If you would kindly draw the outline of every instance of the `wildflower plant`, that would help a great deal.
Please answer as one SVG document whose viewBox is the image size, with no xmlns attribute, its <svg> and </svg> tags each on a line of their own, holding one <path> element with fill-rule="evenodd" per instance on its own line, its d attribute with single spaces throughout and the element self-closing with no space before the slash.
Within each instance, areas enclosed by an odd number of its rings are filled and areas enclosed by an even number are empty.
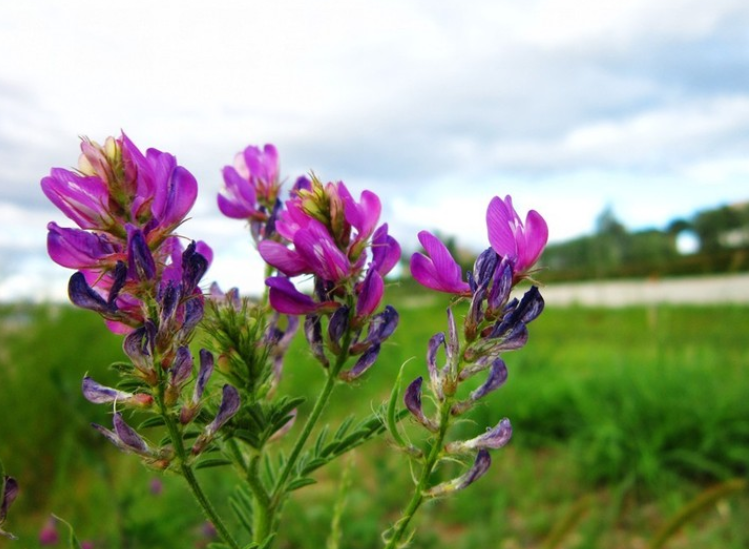
<svg viewBox="0 0 749 549">
<path fill-rule="evenodd" d="M 426 253 L 413 255 L 410 269 L 415 280 L 427 288 L 452 295 L 446 329 L 426 342 L 426 372 L 406 387 L 401 404 L 399 380 L 394 380 L 393 397 L 373 412 L 345 419 L 333 435 L 318 425 L 338 385 L 359 383 L 376 363 L 384 346 L 399 324 L 397 309 L 383 302 L 385 279 L 401 258 L 401 247 L 381 221 L 381 199 L 369 190 L 354 197 L 343 182 L 323 182 L 314 175 L 298 177 L 286 191 L 275 146 L 247 147 L 222 171 L 224 186 L 216 200 L 222 214 L 247 223 L 250 238 L 266 265 L 266 293 L 254 300 L 203 282 L 213 254 L 207 244 L 190 240 L 179 232 L 197 196 L 196 179 L 169 154 L 152 149 L 142 153 L 125 134 L 99 144 L 84 138 L 77 170 L 54 169 L 42 181 L 43 192 L 76 226 L 48 225 L 48 252 L 57 264 L 75 270 L 68 287 L 71 303 L 99 314 L 111 331 L 121 335 L 125 360 L 113 365 L 121 377 L 117 387 L 109 387 L 84 374 L 82 381 L 83 397 L 112 409 L 112 424 L 92 426 L 121 451 L 135 455 L 149 468 L 181 475 L 221 540 L 216 548 L 247 549 L 271 546 L 283 526 L 285 504 L 293 492 L 315 482 L 312 473 L 369 440 L 387 434 L 419 471 L 413 493 L 401 516 L 384 535 L 385 547 L 406 546 L 410 521 L 425 500 L 448 496 L 478 480 L 491 465 L 491 452 L 507 444 L 513 431 L 507 418 L 467 441 L 454 438 L 452 428 L 459 418 L 508 379 L 503 352 L 521 348 L 528 341 L 528 325 L 543 311 L 543 300 L 535 285 L 519 299 L 512 297 L 513 287 L 529 277 L 548 237 L 544 219 L 533 210 L 522 223 L 509 197 L 492 199 L 487 212 L 489 248 L 477 258 L 472 271 L 464 275 L 444 244 L 427 231 L 417 235 Z M 303 398 L 281 393 L 280 386 L 289 347 L 299 331 L 326 380 L 303 421 L 296 421 Z M 194 471 L 214 466 L 237 478 L 231 500 L 234 522 L 218 515 Z M 453 480 L 433 484 L 433 473 L 447 461 L 465 463 L 465 471 Z M 15 480 L 4 476 L 0 527 L 17 490 Z M 399 422 L 409 416 L 425 431 L 422 441 L 407 441 Z M 459 327 L 452 304 L 468 300 L 468 312 Z M 475 376 L 484 376 L 483 383 L 470 392 L 461 384 Z M 290 437 L 288 456 L 274 443 L 281 437 Z"/>
</svg>

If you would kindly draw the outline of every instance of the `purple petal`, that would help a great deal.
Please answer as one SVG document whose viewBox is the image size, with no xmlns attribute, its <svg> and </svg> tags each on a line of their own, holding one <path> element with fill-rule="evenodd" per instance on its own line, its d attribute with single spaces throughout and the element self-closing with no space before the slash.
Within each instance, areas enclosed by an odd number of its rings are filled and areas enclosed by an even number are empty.
<svg viewBox="0 0 749 549">
<path fill-rule="evenodd" d="M 195 203 L 198 189 L 195 177 L 187 169 L 177 165 L 170 173 L 165 182 L 158 186 L 152 207 L 153 214 L 159 221 L 159 226 L 167 230 L 179 225 Z"/>
<path fill-rule="evenodd" d="M 266 285 L 270 288 L 269 295 L 269 301 L 274 310 L 284 314 L 297 315 L 304 315 L 316 312 L 320 309 L 322 304 L 316 302 L 309 296 L 298 291 L 290 280 L 284 277 L 271 277 L 266 280 Z"/>
<path fill-rule="evenodd" d="M 101 314 L 107 314 L 112 312 L 111 307 L 104 298 L 88 285 L 86 281 L 83 273 L 79 271 L 72 275 L 69 281 L 68 288 L 68 294 L 72 303 L 79 307 L 97 312 Z"/>
<path fill-rule="evenodd" d="M 369 316 L 377 309 L 384 293 L 384 283 L 378 271 L 372 265 L 369 269 L 365 278 L 357 287 L 358 294 L 356 306 L 356 313 L 357 317 L 362 318 Z"/>
<path fill-rule="evenodd" d="M 188 347 L 184 346 L 178 347 L 178 349 L 174 360 L 170 369 L 170 384 L 173 386 L 178 387 L 186 382 L 192 373 L 193 367 L 193 359 Z"/>
<path fill-rule="evenodd" d="M 221 429 L 225 423 L 235 415 L 240 407 L 241 401 L 239 393 L 237 389 L 231 385 L 225 384 L 222 390 L 222 399 L 216 416 L 212 422 L 207 427 L 205 432 L 208 437 L 212 436 Z"/>
<path fill-rule="evenodd" d="M 329 362 L 324 350 L 323 343 L 321 322 L 318 315 L 310 314 L 305 317 L 304 329 L 306 338 L 311 351 L 317 360 L 321 362 L 325 367 L 329 367 Z"/>
<path fill-rule="evenodd" d="M 349 330 L 350 310 L 349 306 L 342 306 L 336 310 L 330 318 L 328 325 L 328 337 L 331 348 L 336 354 L 340 354 L 340 341 L 344 334 Z"/>
<path fill-rule="evenodd" d="M 219 208 L 222 213 L 228 217 L 238 219 L 245 219 L 252 218 L 258 214 L 256 202 L 257 202 L 255 190 L 248 180 L 242 177 L 234 167 L 226 166 L 223 170 L 223 178 L 225 183 L 225 187 L 217 198 Z"/>
<path fill-rule="evenodd" d="M 148 453 L 148 448 L 142 437 L 131 427 L 125 422 L 120 413 L 115 413 L 113 418 L 114 430 L 117 436 L 125 446 L 133 450 L 138 453 Z"/>
<path fill-rule="evenodd" d="M 49 222 L 48 227 L 47 247 L 50 257 L 58 264 L 65 267 L 77 269 L 92 268 L 99 268 L 105 264 L 114 263 L 110 256 L 117 251 L 113 245 L 105 236 L 77 229 L 62 228 L 53 222 Z"/>
<path fill-rule="evenodd" d="M 380 351 L 381 346 L 378 342 L 368 348 L 358 359 L 354 366 L 350 370 L 339 373 L 342 380 L 351 381 L 361 376 L 375 363 Z"/>
<path fill-rule="evenodd" d="M 327 230 L 319 221 L 312 220 L 306 229 L 299 229 L 294 236 L 294 245 L 297 252 L 309 266 L 313 273 L 328 281 L 338 282 L 348 277 L 351 269 L 351 265 L 347 256 L 339 249 Z"/>
<path fill-rule="evenodd" d="M 504 361 L 500 358 L 496 358 L 492 364 L 489 373 L 485 382 L 470 394 L 470 398 L 472 401 L 476 401 L 502 386 L 506 381 L 508 377 L 508 370 Z"/>
<path fill-rule="evenodd" d="M 0 496 L 0 527 L 6 519 L 8 510 L 16 498 L 19 492 L 19 485 L 15 478 L 8 476 L 4 476 L 3 481 L 3 492 Z"/>
<path fill-rule="evenodd" d="M 208 381 L 214 369 L 214 359 L 212 354 L 205 349 L 201 349 L 199 353 L 200 359 L 200 365 L 198 375 L 194 389 L 192 401 L 196 405 L 201 399 Z"/>
<path fill-rule="evenodd" d="M 284 245 L 275 241 L 263 240 L 258 245 L 258 251 L 265 262 L 277 269 L 286 276 L 291 277 L 311 272 L 311 269 L 307 262 L 300 254 L 295 251 L 291 250 Z"/>
<path fill-rule="evenodd" d="M 415 280 L 428 288 L 448 293 L 461 294 L 470 292 L 470 286 L 462 280 L 461 268 L 454 259 L 445 245 L 438 239 L 426 231 L 421 231 L 418 236 L 421 243 L 429 257 L 419 254 L 413 254 L 411 261 L 411 271 Z"/>
<path fill-rule="evenodd" d="M 489 452 L 486 450 L 480 450 L 477 455 L 473 465 L 469 471 L 461 478 L 457 485 L 457 490 L 461 490 L 464 489 L 477 480 L 486 473 L 491 465 L 491 458 Z"/>
<path fill-rule="evenodd" d="M 108 224 L 109 216 L 107 209 L 109 201 L 109 194 L 107 184 L 98 177 L 85 177 L 77 175 L 65 169 L 56 168 L 51 170 L 50 176 L 43 178 L 41 182 L 42 189 L 47 198 L 82 229 L 93 229 L 102 228 Z"/>
<path fill-rule="evenodd" d="M 497 254 L 501 257 L 507 257 L 512 260 L 516 260 L 518 256 L 518 251 L 514 228 L 518 225 L 519 219 L 515 211 L 512 206 L 511 197 L 507 196 L 505 201 L 495 196 L 490 202 L 488 207 L 486 216 L 489 242 Z"/>
<path fill-rule="evenodd" d="M 388 229 L 388 225 L 383 223 L 375 232 L 372 239 L 372 262 L 375 267 L 382 276 L 387 275 L 399 261 L 401 256 L 401 248 L 397 241 L 387 233 Z"/>
<path fill-rule="evenodd" d="M 132 393 L 128 393 L 104 386 L 95 381 L 91 378 L 87 376 L 83 378 L 82 387 L 83 396 L 89 401 L 96 404 L 110 403 L 117 401 L 127 401 L 133 397 Z"/>
<path fill-rule="evenodd" d="M 534 265 L 540 256 L 548 240 L 548 227 L 543 217 L 534 210 L 530 210 L 527 215 L 525 224 L 523 244 L 520 250 L 519 264 L 518 268 L 522 273 Z"/>
<path fill-rule="evenodd" d="M 156 267 L 154 259 L 141 230 L 129 226 L 128 235 L 128 259 L 129 277 L 143 282 L 153 280 L 156 274 Z"/>
</svg>

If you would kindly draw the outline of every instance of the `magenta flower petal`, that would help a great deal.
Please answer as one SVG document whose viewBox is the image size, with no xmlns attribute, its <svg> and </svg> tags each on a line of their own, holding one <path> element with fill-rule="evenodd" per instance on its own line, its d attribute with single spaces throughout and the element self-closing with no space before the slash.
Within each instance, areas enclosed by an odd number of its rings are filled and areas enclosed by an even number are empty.
<svg viewBox="0 0 749 549">
<path fill-rule="evenodd" d="M 260 147 L 251 146 L 247 147 L 242 156 L 245 162 L 248 175 L 258 179 L 265 183 L 273 183 L 279 178 L 279 166 L 277 149 L 271 144 L 266 144 L 261 152 Z"/>
<path fill-rule="evenodd" d="M 47 198 L 59 208 L 65 215 L 76 223 L 81 229 L 94 229 L 101 228 L 108 224 L 109 216 L 107 209 L 109 201 L 109 195 L 106 183 L 97 177 L 83 177 L 62 168 L 53 168 L 49 176 L 42 179 L 41 184 L 42 189 Z"/>
<path fill-rule="evenodd" d="M 258 245 L 258 251 L 265 262 L 274 267 L 287 276 L 291 277 L 310 272 L 310 267 L 305 259 L 298 253 L 277 242 L 268 240 L 263 240 Z"/>
<path fill-rule="evenodd" d="M 486 216 L 489 241 L 492 247 L 500 257 L 508 257 L 514 264 L 514 271 L 516 275 L 525 273 L 537 261 L 548 239 L 548 228 L 544 219 L 536 212 L 532 210 L 527 214 L 525 227 L 513 206 L 511 197 L 508 195 L 504 200 L 494 196 L 488 207 Z"/>
<path fill-rule="evenodd" d="M 297 252 L 307 263 L 313 273 L 327 281 L 339 282 L 349 276 L 351 267 L 348 257 L 339 249 L 327 230 L 319 221 L 312 220 L 306 229 L 301 229 L 294 235 L 294 245 Z"/>
<path fill-rule="evenodd" d="M 418 253 L 413 255 L 411 259 L 411 273 L 415 280 L 424 286 L 442 292 L 457 294 L 465 294 L 471 291 L 469 284 L 463 281 L 461 269 L 444 244 L 430 233 L 426 231 L 421 231 L 418 236 L 419 240 L 427 253 L 429 257 Z"/>
<path fill-rule="evenodd" d="M 270 289 L 269 294 L 269 300 L 273 309 L 283 314 L 300 315 L 304 315 L 316 312 L 320 309 L 320 304 L 316 303 L 311 297 L 298 291 L 290 280 L 284 277 L 269 277 L 265 282 Z"/>
<path fill-rule="evenodd" d="M 111 256 L 117 252 L 115 247 L 107 238 L 102 235 L 77 229 L 59 227 L 55 222 L 49 222 L 48 227 L 47 248 L 50 256 L 56 263 L 62 266 L 75 269 L 96 269 L 106 265 L 111 267 L 117 260 Z"/>
<path fill-rule="evenodd" d="M 257 214 L 256 193 L 254 188 L 247 179 L 243 178 L 234 167 L 227 166 L 223 170 L 223 178 L 226 186 L 218 196 L 218 205 L 221 212 L 228 217 L 238 219 L 244 219 L 251 218 Z"/>
<path fill-rule="evenodd" d="M 197 197 L 198 188 L 196 179 L 188 170 L 180 166 L 175 166 L 165 180 L 160 182 L 156 190 L 152 207 L 152 212 L 164 232 L 168 232 L 182 221 L 194 204 Z"/>
<path fill-rule="evenodd" d="M 371 315 L 377 308 L 382 298 L 384 291 L 384 282 L 378 271 L 374 267 L 370 267 L 364 280 L 357 286 L 358 296 L 356 307 L 356 315 L 361 318 Z"/>
<path fill-rule="evenodd" d="M 401 253 L 401 249 L 399 244 L 392 236 L 388 235 L 388 225 L 385 223 L 378 228 L 374 233 L 372 240 L 372 261 L 379 273 L 383 276 L 387 275 L 400 260 Z"/>
<path fill-rule="evenodd" d="M 381 204 L 380 200 L 376 194 L 370 191 L 366 190 L 361 193 L 359 204 L 355 201 L 343 183 L 339 183 L 338 189 L 344 203 L 344 213 L 346 221 L 358 230 L 357 241 L 366 240 L 373 232 L 381 213 Z"/>
</svg>

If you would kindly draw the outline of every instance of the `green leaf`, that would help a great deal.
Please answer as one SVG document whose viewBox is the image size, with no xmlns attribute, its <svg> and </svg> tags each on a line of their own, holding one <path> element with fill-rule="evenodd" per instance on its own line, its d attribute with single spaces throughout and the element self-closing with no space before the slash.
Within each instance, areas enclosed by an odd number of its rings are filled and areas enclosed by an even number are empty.
<svg viewBox="0 0 749 549">
<path fill-rule="evenodd" d="M 140 423 L 140 424 L 136 430 L 154 427 L 164 426 L 165 424 L 163 417 L 159 416 L 154 416 L 147 419 Z"/>
<path fill-rule="evenodd" d="M 305 465 L 300 471 L 302 475 L 306 475 L 328 463 L 331 460 L 322 457 L 318 457 L 311 460 L 307 463 Z"/>
<path fill-rule="evenodd" d="M 195 464 L 194 467 L 195 470 L 223 466 L 232 464 L 231 460 L 224 458 L 207 458 L 209 459 L 204 459 Z"/>
<path fill-rule="evenodd" d="M 271 544 L 277 534 L 273 533 L 268 536 L 258 548 L 259 549 L 269 549 L 271 546 Z"/>
<path fill-rule="evenodd" d="M 325 425 L 321 430 L 319 434 L 315 443 L 314 450 L 313 454 L 317 456 L 321 455 L 322 449 L 327 437 L 329 430 L 329 426 Z"/>
<path fill-rule="evenodd" d="M 343 438 L 353 423 L 354 419 L 354 416 L 347 416 L 336 431 L 333 437 L 334 440 Z"/>
<path fill-rule="evenodd" d="M 407 444 L 400 434 L 398 429 L 396 417 L 397 403 L 399 400 L 399 390 L 404 369 L 407 362 L 404 362 L 400 369 L 392 390 L 388 404 L 387 411 L 387 427 L 396 444 L 402 448 L 408 446 Z"/>
<path fill-rule="evenodd" d="M 289 483 L 287 487 L 287 491 L 289 492 L 300 489 L 306 486 L 312 485 L 317 483 L 317 481 L 311 478 L 307 477 L 302 477 L 304 478 L 299 478 Z"/>
<path fill-rule="evenodd" d="M 207 549 L 231 549 L 231 547 L 225 544 L 213 542 L 208 544 Z"/>
</svg>

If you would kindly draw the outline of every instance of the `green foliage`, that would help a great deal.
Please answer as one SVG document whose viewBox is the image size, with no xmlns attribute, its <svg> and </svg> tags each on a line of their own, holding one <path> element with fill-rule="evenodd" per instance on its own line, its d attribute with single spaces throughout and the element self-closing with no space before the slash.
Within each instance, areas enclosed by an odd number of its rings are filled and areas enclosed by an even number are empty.
<svg viewBox="0 0 749 549">
<path fill-rule="evenodd" d="M 516 434 L 508 447 L 493 454 L 494 464 L 486 477 L 455 498 L 426 506 L 418 520 L 420 535 L 412 547 L 429 549 L 488 547 L 541 547 L 553 532 L 564 532 L 562 547 L 630 546 L 637 539 L 653 539 L 657 531 L 710 485 L 747 473 L 749 458 L 749 388 L 746 383 L 748 312 L 747 307 L 666 307 L 616 309 L 550 308 L 530 326 L 531 342 L 521 353 L 504 355 L 511 373 L 507 384 L 474 410 L 462 427 L 467 437 L 477 434 L 477 424 L 494 424 L 502 417 L 510 417 Z M 163 494 L 154 496 L 147 487 L 153 474 L 111 446 L 88 427 L 90 422 L 111 422 L 107 408 L 90 404 L 80 396 L 80 381 L 85 372 L 106 385 L 117 377 L 106 366 L 123 358 L 119 343 L 93 315 L 67 308 L 6 307 L 0 311 L 0 454 L 7 472 L 18 479 L 22 492 L 11 511 L 14 531 L 28 545 L 51 511 L 66 517 L 81 537 L 108 548 L 190 547 L 202 541 L 200 513 L 184 503 L 188 495 L 177 476 L 165 476 Z M 274 547 L 316 548 L 326 546 L 344 464 L 334 459 L 344 448 L 358 445 L 346 507 L 341 512 L 342 548 L 376 548 L 379 534 L 400 511 L 412 480 L 406 457 L 386 444 L 368 440 L 385 429 L 386 409 L 381 409 L 403 364 L 403 385 L 426 372 L 424 357 L 428 337 L 445 329 L 445 301 L 397 288 L 389 296 L 401 314 L 400 329 L 383 348 L 380 361 L 354 391 L 341 385 L 322 419 L 341 418 L 372 405 L 372 414 L 336 422 L 314 434 L 309 453 L 300 460 L 291 478 L 314 483 L 294 492 L 286 504 L 289 520 Z M 749 545 L 744 519 L 749 510 L 746 492 L 721 501 L 719 514 L 711 504 L 679 529 L 672 545 L 738 548 Z M 321 385 L 324 373 L 299 340 L 290 351 L 279 393 L 301 398 L 313 395 Z M 252 527 L 251 497 L 223 484 L 219 466 L 198 471 L 233 530 Z M 289 400 L 275 411 L 261 410 L 278 425 L 288 416 Z M 295 401 L 300 419 L 309 413 L 309 402 Z M 587 511 L 580 519 L 574 502 L 591 501 Z M 407 441 L 411 422 L 406 417 L 398 423 Z M 271 483 L 279 462 L 264 464 Z M 569 533 L 562 528 L 571 517 L 579 520 Z M 209 464 L 223 458 L 211 452 L 202 458 Z M 10 542 L 0 541 L 0 547 L 16 547 Z"/>
</svg>

